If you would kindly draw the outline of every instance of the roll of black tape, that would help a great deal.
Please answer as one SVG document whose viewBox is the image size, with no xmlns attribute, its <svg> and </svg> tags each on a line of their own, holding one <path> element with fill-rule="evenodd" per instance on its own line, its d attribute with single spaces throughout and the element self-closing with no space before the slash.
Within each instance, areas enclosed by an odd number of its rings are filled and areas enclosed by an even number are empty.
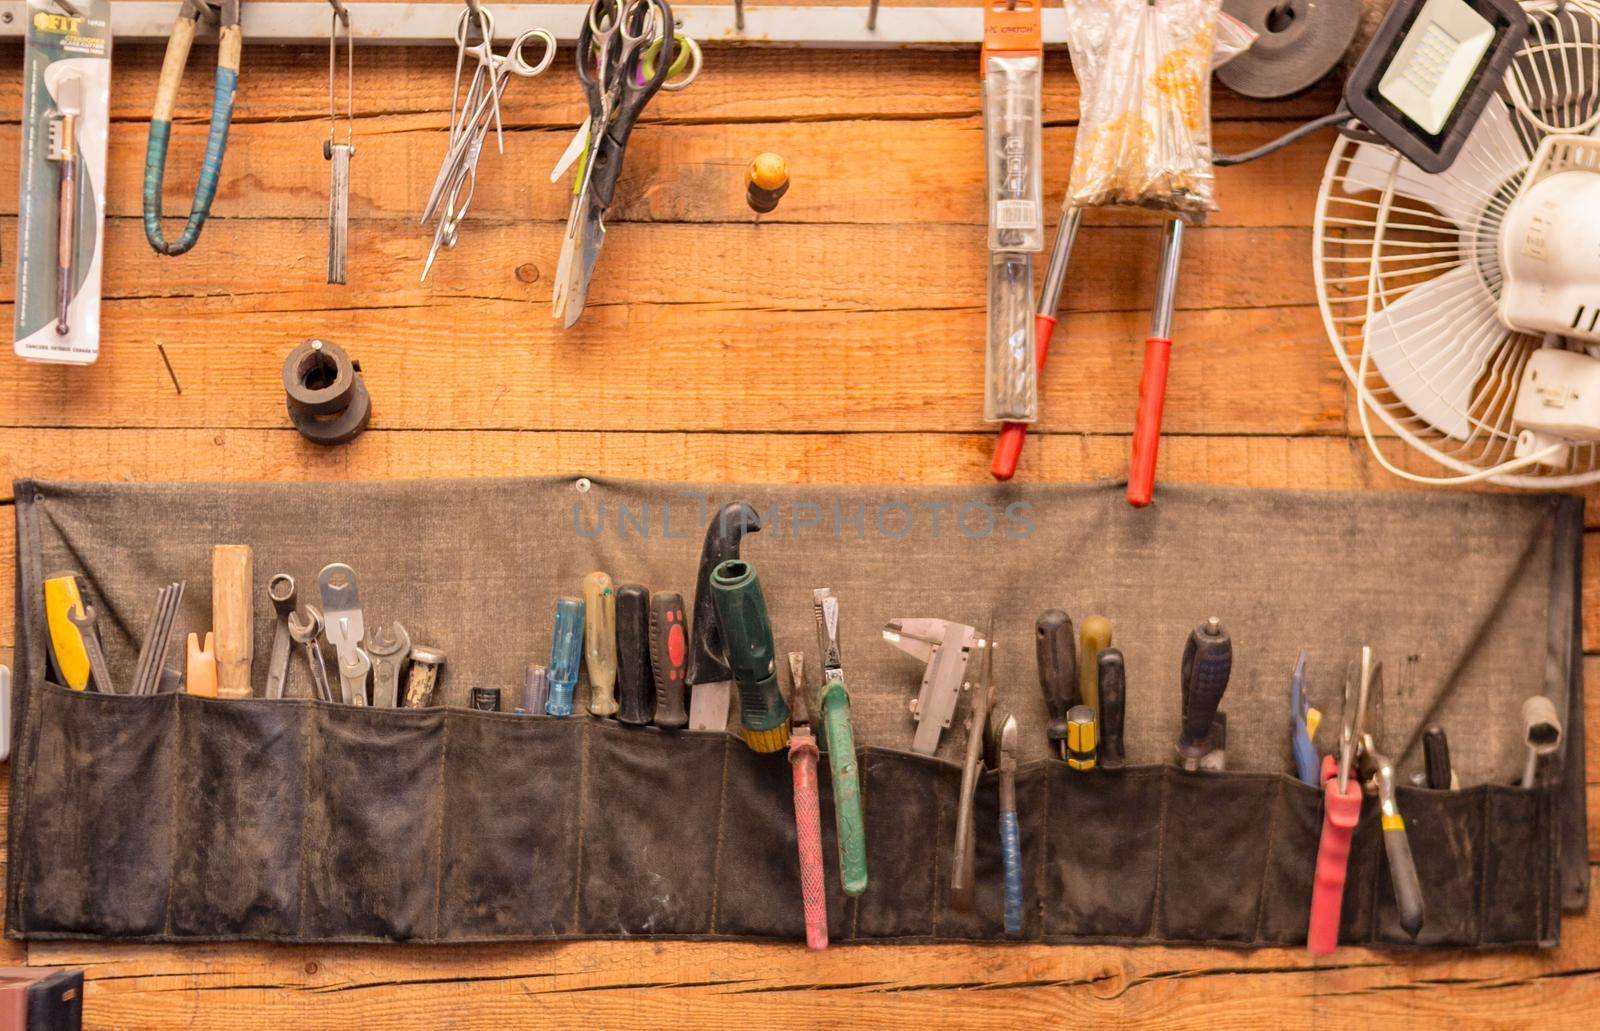
<svg viewBox="0 0 1600 1031">
<path fill-rule="evenodd" d="M 312 339 L 302 343 L 292 350 L 283 365 L 282 378 L 290 412 L 316 416 L 337 415 L 351 405 L 354 387 L 359 377 L 359 368 L 339 346 L 326 341 Z"/>
<path fill-rule="evenodd" d="M 304 342 L 291 351 L 283 364 L 282 377 L 286 395 L 286 407 L 293 425 L 307 440 L 324 445 L 336 445 L 349 442 L 366 429 L 371 417 L 370 397 L 361 378 L 359 365 L 334 343 L 312 339 Z"/>
<path fill-rule="evenodd" d="M 1239 94 L 1256 99 L 1276 99 L 1289 96 L 1313 86 L 1334 69 L 1352 43 L 1360 22 L 1361 4 L 1358 0 L 1224 0 L 1223 9 L 1259 35 L 1251 47 L 1219 68 L 1216 78 Z"/>
</svg>

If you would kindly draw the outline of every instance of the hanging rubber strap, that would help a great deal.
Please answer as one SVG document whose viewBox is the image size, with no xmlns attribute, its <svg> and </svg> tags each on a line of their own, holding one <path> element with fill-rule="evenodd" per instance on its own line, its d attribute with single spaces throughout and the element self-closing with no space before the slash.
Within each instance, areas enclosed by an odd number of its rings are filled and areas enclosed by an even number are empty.
<svg viewBox="0 0 1600 1031">
<path fill-rule="evenodd" d="M 201 13 L 197 5 L 185 3 L 172 30 L 165 53 L 149 133 L 143 187 L 143 215 L 147 240 L 158 253 L 174 256 L 184 254 L 194 246 L 209 215 L 215 195 L 230 127 L 242 48 L 238 0 L 225 0 L 222 7 L 216 78 L 208 138 L 191 210 L 183 232 L 177 240 L 169 243 L 162 233 L 162 196 L 166 160 L 170 139 L 173 108 Z"/>
</svg>

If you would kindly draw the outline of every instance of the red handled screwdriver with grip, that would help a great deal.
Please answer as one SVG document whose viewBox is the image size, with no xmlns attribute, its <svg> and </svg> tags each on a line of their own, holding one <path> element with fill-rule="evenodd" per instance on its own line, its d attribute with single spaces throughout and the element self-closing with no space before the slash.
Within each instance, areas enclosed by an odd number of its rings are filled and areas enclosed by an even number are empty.
<svg viewBox="0 0 1600 1031">
<path fill-rule="evenodd" d="M 1150 336 L 1146 340 L 1144 365 L 1139 387 L 1139 398 L 1126 499 L 1135 507 L 1146 507 L 1152 500 L 1166 384 L 1172 344 L 1171 325 L 1175 301 L 1176 284 L 1181 258 L 1183 222 L 1174 218 L 1168 223 L 1163 240 L 1161 264 L 1158 273 Z"/>
<path fill-rule="evenodd" d="M 820 751 L 810 726 L 804 686 L 803 653 L 791 652 L 788 657 L 791 678 L 791 728 L 788 746 L 788 755 L 792 770 L 797 843 L 807 946 L 813 950 L 823 950 L 829 945 L 817 770 Z"/>
<path fill-rule="evenodd" d="M 1372 662 L 1371 648 L 1363 648 L 1360 676 L 1353 671 L 1347 674 L 1342 714 L 1339 757 L 1324 756 L 1321 771 L 1324 794 L 1324 816 L 1319 842 L 1306 949 L 1310 954 L 1319 956 L 1332 954 L 1337 947 L 1352 834 L 1359 819 L 1363 793 L 1357 778 L 1352 776 L 1357 744 L 1364 733 L 1363 718 Z"/>
<path fill-rule="evenodd" d="M 1036 314 L 1036 369 L 1041 375 L 1047 359 L 1050 341 L 1057 322 L 1056 316 L 1075 239 L 1081 220 L 1081 209 L 1072 206 L 1064 211 L 1045 273 Z M 1005 422 L 1001 428 L 991 466 L 991 473 L 996 480 L 1007 481 L 1014 475 L 1027 432 L 1027 423 Z"/>
<path fill-rule="evenodd" d="M 678 730 L 688 725 L 688 718 L 684 700 L 688 651 L 688 635 L 685 609 L 682 596 L 675 592 L 652 592 L 649 597 L 650 657 L 655 689 L 655 724 L 665 729 Z"/>
</svg>

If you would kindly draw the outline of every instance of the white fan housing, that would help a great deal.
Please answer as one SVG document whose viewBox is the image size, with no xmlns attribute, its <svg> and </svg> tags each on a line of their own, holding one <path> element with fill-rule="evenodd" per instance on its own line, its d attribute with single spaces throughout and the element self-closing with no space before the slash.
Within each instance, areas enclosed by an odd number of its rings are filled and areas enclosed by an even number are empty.
<svg viewBox="0 0 1600 1031">
<path fill-rule="evenodd" d="M 1600 3 L 1570 0 L 1566 9 L 1538 0 L 1528 4 L 1530 32 L 1500 94 L 1491 98 L 1453 165 L 1441 174 L 1425 173 L 1383 143 L 1341 136 L 1329 158 L 1318 199 L 1314 268 L 1325 327 L 1346 374 L 1356 387 L 1364 429 L 1369 411 L 1406 443 L 1454 471 L 1508 485 L 1554 487 L 1600 481 L 1600 360 L 1574 350 L 1544 358 L 1543 351 L 1600 340 Z M 1527 387 L 1535 354 L 1541 367 L 1540 388 Z"/>
</svg>

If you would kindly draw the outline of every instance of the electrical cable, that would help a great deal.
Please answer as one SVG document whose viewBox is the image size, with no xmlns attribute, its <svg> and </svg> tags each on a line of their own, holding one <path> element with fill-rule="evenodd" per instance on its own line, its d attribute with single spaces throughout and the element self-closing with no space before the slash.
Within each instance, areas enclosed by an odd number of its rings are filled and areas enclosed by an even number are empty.
<svg viewBox="0 0 1600 1031">
<path fill-rule="evenodd" d="M 1213 154 L 1213 165 L 1220 167 L 1230 167 L 1250 162 L 1271 154 L 1321 129 L 1351 120 L 1353 115 L 1341 104 L 1335 111 L 1303 124 L 1267 143 L 1238 155 Z"/>
</svg>

